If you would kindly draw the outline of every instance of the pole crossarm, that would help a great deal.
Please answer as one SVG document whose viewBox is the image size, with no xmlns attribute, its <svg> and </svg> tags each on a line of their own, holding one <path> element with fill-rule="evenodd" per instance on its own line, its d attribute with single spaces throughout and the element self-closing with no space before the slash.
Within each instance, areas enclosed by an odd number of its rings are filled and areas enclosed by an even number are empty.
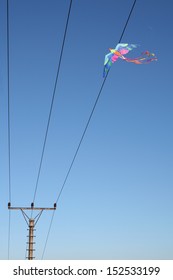
<svg viewBox="0 0 173 280">
<path fill-rule="evenodd" d="M 8 207 L 9 210 L 41 210 L 39 211 L 44 210 L 56 210 L 56 208 L 48 208 L 44 207 L 46 208 L 38 207 L 33 207 L 35 208 L 29 207 Z"/>
<path fill-rule="evenodd" d="M 40 211 L 45 210 L 56 210 L 56 203 L 54 203 L 54 207 L 34 207 L 34 205 L 32 202 L 30 207 L 12 207 L 10 201 L 8 204 L 8 209 L 11 210 L 36 210 Z"/>
<path fill-rule="evenodd" d="M 53 207 L 34 207 L 34 203 L 32 202 L 30 207 L 12 207 L 10 201 L 8 204 L 8 209 L 11 210 L 19 210 L 21 211 L 24 218 L 28 226 L 29 233 L 28 240 L 28 247 L 27 252 L 28 250 L 28 255 L 27 259 L 30 260 L 34 260 L 33 253 L 36 250 L 33 248 L 35 243 L 34 240 L 35 234 L 34 236 L 35 226 L 40 218 L 44 210 L 56 210 L 56 203 L 54 203 Z M 27 210 L 36 210 L 40 212 L 38 213 L 35 214 L 37 215 L 33 218 L 30 218 L 25 212 Z"/>
</svg>

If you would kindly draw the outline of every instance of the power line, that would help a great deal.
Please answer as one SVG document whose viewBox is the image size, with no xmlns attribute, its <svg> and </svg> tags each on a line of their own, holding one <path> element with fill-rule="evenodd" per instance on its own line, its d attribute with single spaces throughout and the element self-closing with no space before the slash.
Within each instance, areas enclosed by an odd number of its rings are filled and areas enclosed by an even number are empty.
<svg viewBox="0 0 173 280">
<path fill-rule="evenodd" d="M 105 84 L 107 78 L 110 70 L 109 70 L 102 83 L 99 91 L 94 104 L 83 132 L 76 150 L 70 165 L 59 193 L 57 197 L 56 203 L 58 202 L 64 188 L 70 173 L 76 158 L 82 143 L 87 130 L 91 120 L 96 107 L 100 97 Z M 120 43 L 123 37 L 128 24 L 135 6 L 137 0 L 134 0 L 134 1 L 125 24 L 119 40 L 119 44 Z M 47 244 L 51 229 L 53 223 L 54 215 L 56 213 L 53 213 L 51 221 L 49 227 L 48 231 L 44 248 L 42 258 L 43 259 Z"/>
<path fill-rule="evenodd" d="M 134 0 L 133 4 L 130 11 L 127 19 L 123 30 L 119 40 L 119 44 L 120 43 L 123 37 L 128 24 L 132 13 L 134 8 L 137 1 L 138 0 Z"/>
<path fill-rule="evenodd" d="M 11 231 L 11 213 L 9 210 L 9 214 L 8 227 L 8 261 L 10 258 L 10 245 Z"/>
<path fill-rule="evenodd" d="M 7 84 L 8 106 L 7 104 L 8 110 L 8 179 L 9 197 L 9 202 L 11 202 L 11 138 L 10 113 L 10 60 L 9 41 L 9 1 L 7 0 L 6 10 L 7 26 Z M 11 215 L 9 212 L 9 216 L 8 233 L 8 260 L 10 256 L 10 240 L 11 222 Z"/>
<path fill-rule="evenodd" d="M 78 153 L 81 145 L 83 141 L 85 135 L 91 120 L 96 107 L 100 97 L 105 84 L 106 80 L 108 76 L 109 71 L 108 70 L 107 74 L 104 79 L 102 83 L 99 91 L 95 101 L 94 105 L 92 109 L 85 127 L 80 140 L 73 158 L 72 161 L 68 170 L 65 178 L 60 191 L 57 198 L 56 203 L 58 202 L 63 190 L 69 175 Z M 120 43 L 122 39 L 126 29 L 131 16 L 133 10 L 137 0 L 135 0 L 133 4 L 129 14 L 126 22 L 119 40 L 119 44 Z"/>
<path fill-rule="evenodd" d="M 10 66 L 9 49 L 9 1 L 7 0 L 7 82 L 8 100 L 8 161 L 9 179 L 9 201 L 11 201 L 11 137 L 10 120 Z"/>
<path fill-rule="evenodd" d="M 54 102 L 56 91 L 57 84 L 59 76 L 60 69 L 63 53 L 66 37 L 68 26 L 70 15 L 72 4 L 72 0 L 70 0 L 70 2 L 66 22 L 63 39 L 60 55 L 57 71 L 56 76 L 51 102 L 48 118 L 45 135 L 43 144 L 41 156 L 38 172 L 35 188 L 33 199 L 33 204 L 35 201 L 36 195 L 38 187 L 39 180 L 42 166 L 45 149 L 46 145 L 47 139 L 50 123 Z"/>
<path fill-rule="evenodd" d="M 103 81 L 100 89 L 96 99 L 93 107 L 89 117 L 86 125 L 81 138 L 79 142 L 78 146 L 74 155 L 71 163 L 65 178 L 62 186 L 57 198 L 56 203 L 58 202 L 63 190 L 67 180 L 72 168 L 78 153 L 81 145 L 82 143 L 87 130 L 92 117 L 94 112 L 99 99 L 103 88 L 106 80 L 107 78 L 107 76 L 106 76 Z"/>
<path fill-rule="evenodd" d="M 55 210 L 52 215 L 49 227 L 47 237 L 46 235 L 46 239 L 43 251 L 42 255 L 42 259 L 43 259 L 47 245 L 48 240 L 49 236 L 53 221 L 55 213 Z"/>
</svg>

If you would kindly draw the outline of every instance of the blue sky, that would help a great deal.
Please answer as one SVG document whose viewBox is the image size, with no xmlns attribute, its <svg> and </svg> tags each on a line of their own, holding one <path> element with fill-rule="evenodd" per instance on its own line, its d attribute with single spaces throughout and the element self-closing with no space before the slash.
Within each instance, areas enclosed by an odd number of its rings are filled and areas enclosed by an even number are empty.
<svg viewBox="0 0 173 280">
<path fill-rule="evenodd" d="M 125 33 L 122 42 L 140 44 L 139 48 L 130 53 L 132 57 L 147 49 L 157 55 L 159 61 L 146 65 L 137 65 L 118 60 L 111 69 L 98 104 L 76 160 L 58 204 L 44 259 L 173 259 L 173 225 L 172 221 L 173 211 L 172 199 L 173 195 L 173 156 L 172 107 L 173 103 L 172 68 L 173 59 L 171 55 L 172 37 L 172 1 L 138 0 Z M 26 1 L 16 0 L 10 1 L 10 83 L 11 105 L 11 160 L 12 182 L 12 206 L 29 206 L 33 198 L 46 125 L 59 57 L 69 1 L 65 0 L 49 0 Z M 43 206 L 52 207 L 57 198 L 68 169 L 102 82 L 103 65 L 104 57 L 109 48 L 115 47 L 118 42 L 133 2 L 129 0 L 118 1 L 114 0 L 74 0 L 73 2 L 66 41 L 43 163 L 36 197 L 35 206 Z M 6 0 L 0 0 L 0 165 L 0 187 L 1 241 L 0 259 L 7 259 L 8 207 L 7 106 L 6 27 Z M 11 216 L 11 236 L 10 259 L 21 259 L 25 257 L 27 226 L 20 212 L 12 211 Z M 52 213 L 45 212 L 38 223 L 36 233 L 36 259 L 41 258 Z"/>
</svg>

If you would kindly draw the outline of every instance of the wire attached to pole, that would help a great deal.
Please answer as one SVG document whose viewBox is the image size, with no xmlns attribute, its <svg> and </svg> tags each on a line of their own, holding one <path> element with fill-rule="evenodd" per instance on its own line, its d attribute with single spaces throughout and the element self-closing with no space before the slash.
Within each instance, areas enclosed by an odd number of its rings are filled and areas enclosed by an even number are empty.
<svg viewBox="0 0 173 280">
<path fill-rule="evenodd" d="M 8 179 L 9 197 L 9 202 L 11 202 L 11 196 L 12 198 L 11 191 L 11 134 L 10 115 L 10 52 L 9 47 L 10 43 L 9 34 L 9 0 L 7 0 L 6 9 L 7 28 L 7 94 L 8 102 L 7 100 L 8 106 L 8 128 Z M 8 260 L 10 257 L 10 244 L 11 226 L 11 214 L 9 210 L 9 214 L 8 233 Z"/>
<path fill-rule="evenodd" d="M 63 39 L 60 56 L 57 71 L 56 76 L 53 93 L 50 108 L 48 118 L 45 135 L 43 144 L 41 156 L 38 172 L 35 188 L 34 193 L 33 199 L 33 203 L 35 202 L 38 186 L 40 176 L 43 160 L 45 150 L 48 134 L 50 123 L 52 113 L 54 102 L 55 97 L 56 93 L 56 89 L 59 76 L 60 69 L 61 65 L 62 59 L 65 43 L 67 32 L 69 21 L 71 10 L 72 4 L 72 0 L 70 0 L 70 4 L 69 6 L 68 13 L 66 21 L 65 29 Z"/>
</svg>

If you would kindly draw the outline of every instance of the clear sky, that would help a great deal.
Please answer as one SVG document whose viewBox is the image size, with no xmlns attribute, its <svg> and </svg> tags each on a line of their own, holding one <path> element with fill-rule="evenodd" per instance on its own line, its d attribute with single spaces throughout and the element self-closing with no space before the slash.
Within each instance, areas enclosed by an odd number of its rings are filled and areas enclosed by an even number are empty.
<svg viewBox="0 0 173 280">
<path fill-rule="evenodd" d="M 173 61 L 171 50 L 173 44 L 172 23 L 172 14 L 173 4 L 171 0 L 138 0 L 125 33 L 122 42 L 140 44 L 136 50 L 130 53 L 129 57 L 135 56 L 146 50 L 153 52 L 157 55 L 159 61 L 146 65 L 137 65 L 118 60 L 112 67 L 85 137 L 58 204 L 44 258 L 49 259 L 173 259 L 173 132 L 172 128 L 173 112 L 173 90 L 172 69 Z M 11 176 L 12 206 L 30 206 L 34 192 L 47 120 L 61 47 L 69 0 L 9 0 L 10 29 L 10 84 L 11 106 Z M 102 76 L 104 57 L 109 48 L 115 47 L 118 42 L 133 2 L 132 0 L 73 0 L 72 8 L 59 78 L 44 158 L 35 202 L 35 206 L 52 207 L 56 200 L 103 80 Z M 0 0 L 0 181 L 0 206 L 1 220 L 0 259 L 6 259 L 8 255 L 8 214 L 7 204 L 9 199 L 8 186 L 7 106 L 6 0 Z M 27 239 L 27 226 L 20 212 L 11 211 L 11 234 L 10 259 L 24 259 Z M 36 227 L 36 259 L 41 258 L 52 213 L 48 211 L 43 214 Z"/>
</svg>

